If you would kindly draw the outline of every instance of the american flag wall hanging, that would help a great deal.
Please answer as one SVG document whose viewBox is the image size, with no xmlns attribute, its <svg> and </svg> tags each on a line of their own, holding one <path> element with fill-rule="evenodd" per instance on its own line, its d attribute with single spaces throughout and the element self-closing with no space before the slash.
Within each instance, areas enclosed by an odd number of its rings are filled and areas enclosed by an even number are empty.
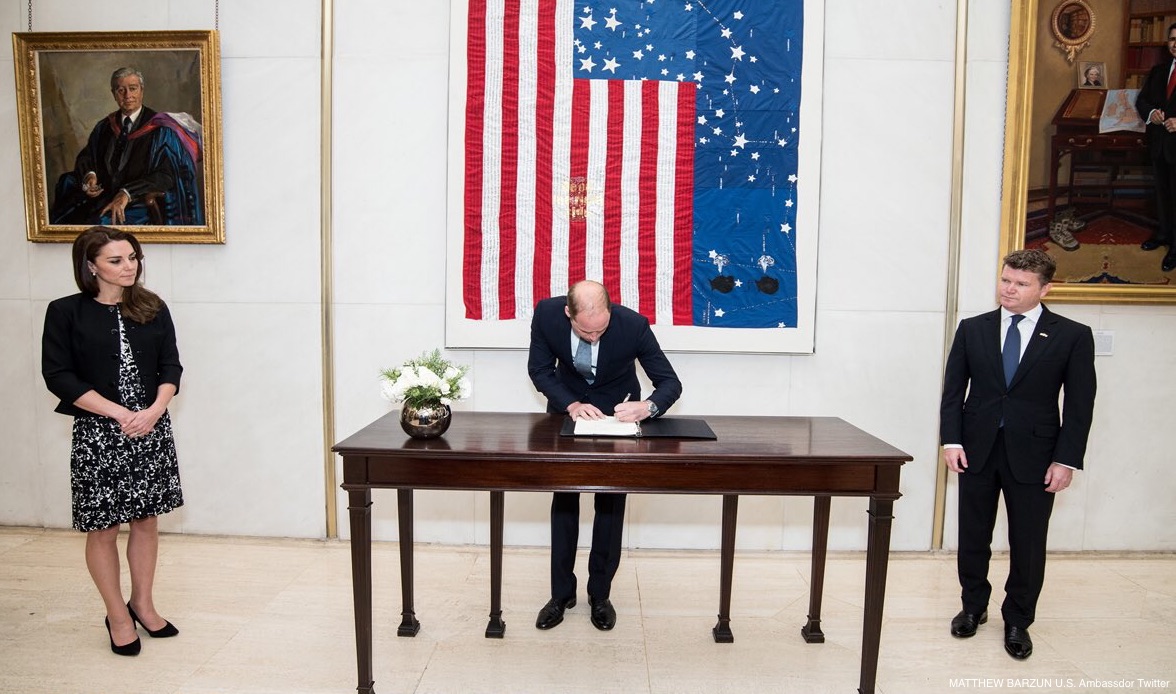
<svg viewBox="0 0 1176 694">
<path fill-rule="evenodd" d="M 815 254 L 818 163 L 806 169 L 800 141 L 819 131 L 819 109 L 802 109 L 802 100 L 821 96 L 805 80 L 819 81 L 820 54 L 804 50 L 815 27 L 819 46 L 820 17 L 799 0 L 468 0 L 450 18 L 464 27 L 460 71 L 465 103 L 450 113 L 463 127 L 451 130 L 451 146 L 461 146 L 460 190 L 450 192 L 458 200 L 460 244 L 450 242 L 451 274 L 457 269 L 461 306 L 450 306 L 450 318 L 465 324 L 526 323 L 538 300 L 565 293 L 570 284 L 585 277 L 603 282 L 615 301 L 646 315 L 661 337 L 681 334 L 687 342 L 675 348 L 734 349 L 748 330 L 762 334 L 750 351 L 811 351 L 811 278 L 806 278 L 805 248 Z M 779 349 L 787 332 L 801 333 L 800 345 Z M 699 329 L 731 333 L 698 341 Z"/>
</svg>

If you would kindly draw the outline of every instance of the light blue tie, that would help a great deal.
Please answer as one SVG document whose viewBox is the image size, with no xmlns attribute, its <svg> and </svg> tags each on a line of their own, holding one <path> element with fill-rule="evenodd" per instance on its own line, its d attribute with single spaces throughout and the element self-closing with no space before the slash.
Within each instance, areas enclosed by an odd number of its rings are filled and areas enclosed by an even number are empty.
<svg viewBox="0 0 1176 694">
<path fill-rule="evenodd" d="M 1021 336 L 1017 324 L 1025 317 L 1021 315 L 1012 315 L 1010 325 L 1007 331 L 1002 352 L 1003 369 L 1006 381 L 1006 387 L 1011 384 L 1019 363 L 1020 355 Z"/>
<path fill-rule="evenodd" d="M 591 358 L 591 344 L 581 339 L 578 346 L 574 359 L 574 365 L 576 369 L 585 379 L 590 385 L 595 381 L 592 369 Z"/>
</svg>

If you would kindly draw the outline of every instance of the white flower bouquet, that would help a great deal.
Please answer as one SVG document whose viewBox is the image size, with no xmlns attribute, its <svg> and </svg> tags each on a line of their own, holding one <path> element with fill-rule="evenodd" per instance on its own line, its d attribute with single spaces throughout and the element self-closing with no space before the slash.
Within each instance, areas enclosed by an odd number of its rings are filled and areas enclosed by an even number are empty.
<svg viewBox="0 0 1176 694">
<path fill-rule="evenodd" d="M 418 408 L 439 405 L 451 406 L 455 401 L 469 398 L 472 384 L 466 376 L 470 368 L 465 365 L 456 365 L 442 357 L 439 348 L 430 352 L 425 352 L 420 357 L 406 361 L 398 367 L 381 370 L 381 395 L 390 402 L 403 402 L 409 407 Z"/>
</svg>

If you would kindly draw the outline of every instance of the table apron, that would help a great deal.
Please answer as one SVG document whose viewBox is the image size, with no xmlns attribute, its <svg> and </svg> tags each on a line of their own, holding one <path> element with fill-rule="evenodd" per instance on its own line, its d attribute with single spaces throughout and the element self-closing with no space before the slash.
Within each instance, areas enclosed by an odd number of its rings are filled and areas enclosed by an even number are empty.
<svg viewBox="0 0 1176 694">
<path fill-rule="evenodd" d="M 491 461 L 418 460 L 398 457 L 344 456 L 344 489 L 363 488 L 393 488 L 509 491 L 580 491 L 684 494 L 845 495 L 897 499 L 900 466 L 896 464 L 849 463 L 842 461 L 791 464 L 744 462 L 736 464 L 648 461 L 636 463 L 564 461 L 542 463 L 498 459 Z"/>
</svg>

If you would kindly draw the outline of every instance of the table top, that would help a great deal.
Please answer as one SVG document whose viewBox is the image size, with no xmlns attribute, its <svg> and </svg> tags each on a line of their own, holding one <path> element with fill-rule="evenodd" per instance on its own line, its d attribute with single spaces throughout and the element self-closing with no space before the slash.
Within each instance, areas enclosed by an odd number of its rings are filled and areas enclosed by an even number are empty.
<svg viewBox="0 0 1176 694">
<path fill-rule="evenodd" d="M 562 489 L 702 493 L 826 493 L 897 497 L 899 467 L 912 456 L 836 417 L 788 417 L 716 416 L 704 418 L 718 437 L 714 440 L 651 438 L 591 438 L 560 436 L 564 415 L 533 413 L 455 412 L 451 427 L 442 438 L 421 440 L 408 437 L 399 427 L 398 412 L 391 412 L 332 447 L 344 457 L 344 489 L 354 485 L 457 489 L 558 490 Z"/>
<path fill-rule="evenodd" d="M 539 413 L 454 412 L 452 425 L 443 437 L 432 439 L 411 439 L 399 427 L 398 412 L 391 412 L 335 445 L 332 450 L 343 455 L 381 455 L 449 458 L 466 455 L 482 457 L 543 455 L 561 458 L 612 458 L 620 455 L 647 458 L 695 456 L 709 460 L 789 460 L 845 462 L 850 461 L 900 465 L 913 457 L 837 417 L 774 417 L 738 416 L 686 417 L 705 420 L 717 436 L 717 440 L 654 438 L 560 436 L 560 429 L 567 416 Z"/>
</svg>

